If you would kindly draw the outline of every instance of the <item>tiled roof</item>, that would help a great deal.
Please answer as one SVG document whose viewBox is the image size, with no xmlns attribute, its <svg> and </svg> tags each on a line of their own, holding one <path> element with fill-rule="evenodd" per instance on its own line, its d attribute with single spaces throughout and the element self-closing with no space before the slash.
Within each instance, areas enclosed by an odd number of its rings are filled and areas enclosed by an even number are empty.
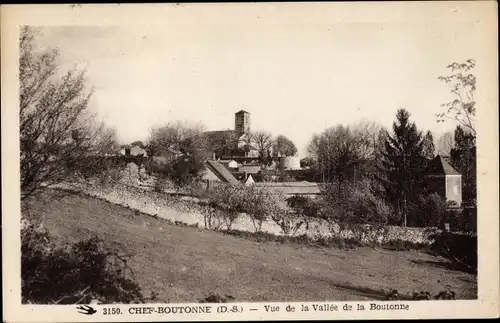
<svg viewBox="0 0 500 323">
<path fill-rule="evenodd" d="M 221 164 L 215 161 L 210 160 L 206 162 L 211 171 L 222 181 L 228 183 L 235 184 L 239 183 L 237 179 L 230 173 L 228 169 Z"/>
<path fill-rule="evenodd" d="M 251 173 L 252 174 L 256 174 L 260 172 L 261 170 L 261 166 L 257 164 L 258 165 L 243 165 L 239 167 L 238 166 L 238 171 L 243 172 Z"/>
<path fill-rule="evenodd" d="M 244 110 L 241 110 L 236 113 L 234 114 L 242 114 L 247 113 L 248 114 L 250 113 Z"/>
<path fill-rule="evenodd" d="M 427 173 L 429 175 L 462 175 L 450 165 L 446 159 L 439 155 L 432 160 L 430 162 L 428 166 Z"/>
<path fill-rule="evenodd" d="M 233 160 L 217 160 L 217 162 L 226 165 L 224 164 L 228 164 L 232 162 L 236 162 Z"/>
</svg>

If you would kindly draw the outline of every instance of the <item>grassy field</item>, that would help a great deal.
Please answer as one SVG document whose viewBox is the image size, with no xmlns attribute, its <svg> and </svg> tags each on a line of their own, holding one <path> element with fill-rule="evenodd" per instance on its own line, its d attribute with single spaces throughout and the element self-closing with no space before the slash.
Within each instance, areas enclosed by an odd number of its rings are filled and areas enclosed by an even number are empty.
<svg viewBox="0 0 500 323">
<path fill-rule="evenodd" d="M 145 292 L 156 291 L 161 302 L 197 302 L 213 293 L 232 295 L 236 301 L 304 301 L 383 300 L 385 292 L 395 288 L 401 293 L 428 291 L 435 295 L 449 285 L 461 299 L 477 299 L 477 276 L 451 269 L 447 260 L 416 251 L 391 251 L 382 249 L 362 248 L 355 250 L 343 250 L 308 247 L 295 244 L 283 244 L 275 242 L 259 242 L 197 228 L 176 226 L 129 209 L 96 199 L 78 195 L 58 196 L 52 191 L 46 191 L 41 197 L 32 199 L 24 205 L 32 217 L 43 217 L 44 226 L 51 234 L 72 241 L 98 236 L 104 239 L 111 245 L 119 248 L 132 255 L 129 264 L 134 271 L 138 282 Z"/>
</svg>

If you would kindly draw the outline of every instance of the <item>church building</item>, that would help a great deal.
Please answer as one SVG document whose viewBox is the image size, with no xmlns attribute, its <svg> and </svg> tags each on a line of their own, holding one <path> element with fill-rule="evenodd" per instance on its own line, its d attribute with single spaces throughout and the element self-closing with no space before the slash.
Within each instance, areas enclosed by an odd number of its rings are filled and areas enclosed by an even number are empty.
<svg viewBox="0 0 500 323">
<path fill-rule="evenodd" d="M 252 142 L 250 134 L 251 128 L 251 116 L 249 112 L 242 110 L 235 113 L 235 117 L 234 130 L 208 131 L 203 134 L 207 136 L 214 147 L 214 154 L 215 159 L 251 158 L 259 158 L 259 152 L 254 142 Z"/>
</svg>

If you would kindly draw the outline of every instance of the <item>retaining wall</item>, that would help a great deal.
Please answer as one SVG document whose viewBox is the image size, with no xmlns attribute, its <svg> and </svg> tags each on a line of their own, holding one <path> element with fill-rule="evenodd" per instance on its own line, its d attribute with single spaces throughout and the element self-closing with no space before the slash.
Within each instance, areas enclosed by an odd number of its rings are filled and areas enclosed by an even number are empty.
<svg viewBox="0 0 500 323">
<path fill-rule="evenodd" d="M 204 228 L 204 219 L 200 210 L 199 199 L 187 196 L 181 197 L 166 193 L 160 193 L 153 191 L 152 187 L 128 185 L 122 183 L 106 184 L 97 184 L 89 182 L 59 184 L 59 188 L 76 190 L 92 196 L 148 214 L 173 221 L 178 221 L 190 225 L 197 225 Z M 302 226 L 294 235 L 306 235 L 312 238 L 337 236 L 347 238 L 356 238 L 364 242 L 384 243 L 393 240 L 400 240 L 413 243 L 428 244 L 432 242 L 430 237 L 437 229 L 419 228 L 407 228 L 395 226 L 373 227 L 367 225 L 359 226 L 355 229 L 341 227 L 337 224 L 332 224 L 323 219 L 310 218 L 307 225 Z M 254 232 L 255 228 L 251 218 L 243 213 L 233 224 L 232 229 L 244 231 Z M 271 220 L 262 223 L 261 231 L 277 235 L 282 235 L 281 228 Z"/>
</svg>

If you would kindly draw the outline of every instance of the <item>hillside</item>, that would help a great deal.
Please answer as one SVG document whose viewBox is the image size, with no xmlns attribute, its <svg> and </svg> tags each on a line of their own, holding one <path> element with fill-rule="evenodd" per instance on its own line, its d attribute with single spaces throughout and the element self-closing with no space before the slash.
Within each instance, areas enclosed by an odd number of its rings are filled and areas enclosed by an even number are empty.
<svg viewBox="0 0 500 323">
<path fill-rule="evenodd" d="M 221 233 L 189 227 L 176 226 L 124 207 L 81 195 L 55 196 L 55 191 L 45 191 L 42 196 L 28 200 L 30 217 L 43 217 L 44 226 L 52 234 L 71 241 L 76 241 L 96 235 L 133 256 L 128 263 L 134 271 L 138 282 L 145 292 L 156 291 L 161 302 L 196 302 L 212 293 L 232 295 L 238 301 L 282 301 L 367 300 L 384 299 L 384 292 L 393 289 L 409 294 L 423 290 L 436 294 L 448 284 L 460 299 L 473 299 L 477 297 L 477 283 L 474 275 L 448 269 L 446 260 L 415 251 L 392 251 L 380 249 L 364 248 L 349 251 L 333 249 L 307 247 L 293 244 L 282 244 L 274 242 L 257 242 Z"/>
</svg>

